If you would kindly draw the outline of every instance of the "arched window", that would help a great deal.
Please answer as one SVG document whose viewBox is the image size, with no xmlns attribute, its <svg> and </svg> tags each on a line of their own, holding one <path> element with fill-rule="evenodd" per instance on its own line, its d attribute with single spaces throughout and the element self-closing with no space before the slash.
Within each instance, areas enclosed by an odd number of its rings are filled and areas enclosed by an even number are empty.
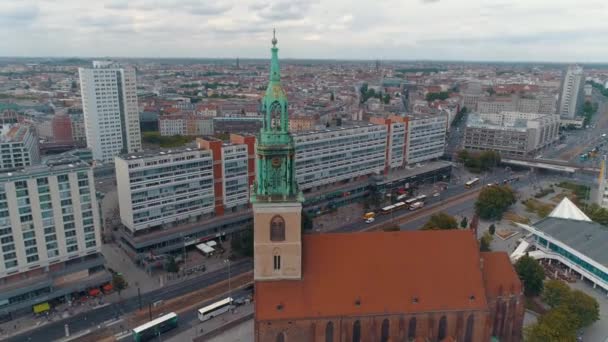
<svg viewBox="0 0 608 342">
<path fill-rule="evenodd" d="M 361 340 L 361 325 L 359 320 L 356 320 L 353 326 L 353 337 L 352 341 L 355 342 L 360 342 Z"/>
<path fill-rule="evenodd" d="M 472 338 L 473 334 L 474 322 L 474 318 L 473 314 L 470 314 L 467 320 L 466 326 L 466 330 L 464 340 L 464 342 L 472 342 L 473 340 Z"/>
<path fill-rule="evenodd" d="M 446 338 L 447 322 L 447 320 L 445 316 L 442 316 L 439 323 L 438 336 L 438 340 L 441 341 Z"/>
<path fill-rule="evenodd" d="M 389 333 L 390 323 L 388 319 L 384 319 L 382 323 L 381 332 L 381 342 L 387 342 L 389 338 Z"/>
<path fill-rule="evenodd" d="M 284 332 L 281 332 L 277 335 L 276 342 L 285 342 L 285 334 Z"/>
<path fill-rule="evenodd" d="M 408 331 L 408 339 L 411 340 L 415 339 L 416 335 L 416 330 L 417 322 L 416 317 L 412 317 L 409 322 Z"/>
<path fill-rule="evenodd" d="M 333 322 L 328 322 L 326 326 L 325 337 L 325 341 L 328 342 L 333 342 L 334 331 L 333 326 Z"/>
<path fill-rule="evenodd" d="M 285 223 L 284 219 L 280 216 L 275 216 L 271 219 L 270 226 L 270 240 L 273 241 L 284 241 L 285 239 Z"/>
</svg>

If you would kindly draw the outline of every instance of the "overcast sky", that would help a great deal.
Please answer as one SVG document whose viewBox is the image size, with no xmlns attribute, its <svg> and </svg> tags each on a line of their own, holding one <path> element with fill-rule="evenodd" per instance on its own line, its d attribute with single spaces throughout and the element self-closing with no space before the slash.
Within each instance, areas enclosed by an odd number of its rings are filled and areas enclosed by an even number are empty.
<svg viewBox="0 0 608 342">
<path fill-rule="evenodd" d="M 272 29 L 276 26 L 281 58 L 372 59 L 496 60 L 587 62 L 608 62 L 608 2 L 603 0 L 357 0 L 0 0 L 0 56 L 13 56 L 221 57 L 268 58 Z"/>
</svg>

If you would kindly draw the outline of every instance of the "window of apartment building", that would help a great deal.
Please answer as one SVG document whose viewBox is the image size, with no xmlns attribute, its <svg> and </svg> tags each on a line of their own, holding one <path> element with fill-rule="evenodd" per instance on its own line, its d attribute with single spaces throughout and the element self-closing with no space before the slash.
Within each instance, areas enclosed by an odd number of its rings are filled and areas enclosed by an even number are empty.
<svg viewBox="0 0 608 342">
<path fill-rule="evenodd" d="M 67 247 L 67 252 L 70 253 L 78 251 L 78 246 L 76 245 L 72 245 Z"/>
<path fill-rule="evenodd" d="M 39 259 L 38 255 L 31 255 L 33 256 L 28 256 L 27 258 L 27 262 L 30 263 L 38 261 Z"/>
<path fill-rule="evenodd" d="M 9 261 L 5 262 L 5 268 L 8 269 L 15 267 L 18 265 L 17 260 L 11 260 L 13 261 Z"/>
</svg>

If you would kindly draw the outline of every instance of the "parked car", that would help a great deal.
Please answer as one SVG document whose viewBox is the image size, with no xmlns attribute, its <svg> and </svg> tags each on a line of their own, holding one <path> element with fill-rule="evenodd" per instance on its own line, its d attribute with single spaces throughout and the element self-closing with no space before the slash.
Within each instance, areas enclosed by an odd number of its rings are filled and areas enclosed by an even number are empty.
<svg viewBox="0 0 608 342">
<path fill-rule="evenodd" d="M 364 221 L 369 224 L 369 223 L 373 223 L 375 220 L 375 218 L 371 217 L 373 218 L 369 218 Z"/>
</svg>

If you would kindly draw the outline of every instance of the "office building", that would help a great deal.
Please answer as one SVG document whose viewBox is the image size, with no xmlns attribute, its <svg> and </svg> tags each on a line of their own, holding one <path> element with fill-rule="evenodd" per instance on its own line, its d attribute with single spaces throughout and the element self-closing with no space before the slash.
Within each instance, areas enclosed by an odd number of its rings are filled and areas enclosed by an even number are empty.
<svg viewBox="0 0 608 342">
<path fill-rule="evenodd" d="M 92 171 L 89 165 L 78 162 L 74 164 L 60 164 L 53 166 L 39 165 L 29 167 L 23 170 L 0 174 L 0 244 L 3 252 L 0 264 L 0 314 L 8 314 L 20 311 L 32 311 L 32 306 L 60 297 L 68 296 L 72 293 L 98 287 L 111 280 L 111 275 L 103 269 L 104 260 L 100 253 L 101 248 L 99 214 Z"/>
<path fill-rule="evenodd" d="M 20 169 L 38 163 L 40 159 L 38 138 L 34 129 L 31 125 L 18 123 L 8 123 L 0 125 L 0 170 L 7 170 Z"/>
<path fill-rule="evenodd" d="M 476 109 L 472 112 L 487 114 L 497 114 L 503 112 L 519 112 L 545 114 L 555 114 L 556 110 L 556 100 L 553 95 L 540 94 L 520 96 L 515 95 L 509 96 L 500 96 L 482 99 L 478 101 Z"/>
<path fill-rule="evenodd" d="M 315 117 L 309 116 L 297 116 L 290 118 L 289 125 L 289 129 L 291 132 L 295 132 L 308 131 L 313 130 L 315 126 L 317 121 Z"/>
<path fill-rule="evenodd" d="M 66 144 L 70 144 L 73 142 L 72 133 L 72 125 L 70 117 L 67 115 L 55 114 L 52 119 L 53 142 L 58 143 Z"/>
<path fill-rule="evenodd" d="M 550 114 L 542 114 L 511 112 L 504 112 L 499 114 L 479 114 L 473 113 L 469 114 L 464 136 L 464 148 L 470 150 L 492 150 L 499 151 L 502 155 L 524 156 L 534 152 L 552 143 L 556 142 L 559 138 L 559 129 L 560 121 L 558 116 Z"/>
<path fill-rule="evenodd" d="M 356 122 L 344 126 L 332 127 L 320 131 L 300 132 L 292 134 L 296 151 L 295 158 L 296 176 L 299 187 L 304 190 L 373 174 L 379 174 L 384 171 L 386 156 L 387 126 L 360 122 Z"/>
<path fill-rule="evenodd" d="M 406 164 L 414 164 L 441 157 L 444 153 L 448 119 L 447 115 L 442 114 L 434 115 L 412 115 L 405 118 L 407 123 L 406 146 Z"/>
<path fill-rule="evenodd" d="M 198 148 L 191 147 L 159 151 L 149 151 L 130 154 L 115 157 L 116 176 L 119 199 L 120 215 L 123 225 L 134 235 L 151 232 L 160 228 L 165 230 L 183 225 L 194 224 L 214 217 L 223 215 L 225 211 L 234 212 L 248 207 L 249 190 L 254 172 L 253 156 L 254 136 L 232 136 L 232 143 L 211 138 L 197 140 Z"/>
<path fill-rule="evenodd" d="M 406 133 L 408 121 L 404 117 L 394 116 L 389 116 L 388 118 L 376 117 L 371 117 L 369 122 L 380 125 L 384 125 L 387 127 L 386 152 L 386 156 L 384 172 L 386 174 L 392 169 L 403 167 L 405 165 L 406 155 Z"/>
<path fill-rule="evenodd" d="M 80 146 L 86 146 L 86 132 L 85 128 L 84 117 L 82 113 L 78 114 L 70 115 L 71 128 L 72 132 L 72 138 L 74 143 Z"/>
<path fill-rule="evenodd" d="M 83 106 L 87 145 L 92 151 L 95 159 L 106 162 L 112 161 L 114 157 L 122 153 L 129 153 L 141 150 L 141 139 L 139 121 L 135 70 L 131 68 L 124 68 L 110 61 L 93 61 L 93 68 L 79 68 L 81 91 Z"/>
<path fill-rule="evenodd" d="M 187 120 L 186 116 L 180 113 L 175 114 L 164 115 L 160 116 L 158 120 L 159 131 L 161 136 L 186 135 L 186 124 Z"/>
<path fill-rule="evenodd" d="M 569 66 L 566 72 L 562 82 L 559 105 L 559 115 L 566 118 L 574 118 L 580 108 L 583 104 L 584 97 L 583 88 L 585 80 L 582 67 L 575 65 L 573 66 Z"/>
</svg>

